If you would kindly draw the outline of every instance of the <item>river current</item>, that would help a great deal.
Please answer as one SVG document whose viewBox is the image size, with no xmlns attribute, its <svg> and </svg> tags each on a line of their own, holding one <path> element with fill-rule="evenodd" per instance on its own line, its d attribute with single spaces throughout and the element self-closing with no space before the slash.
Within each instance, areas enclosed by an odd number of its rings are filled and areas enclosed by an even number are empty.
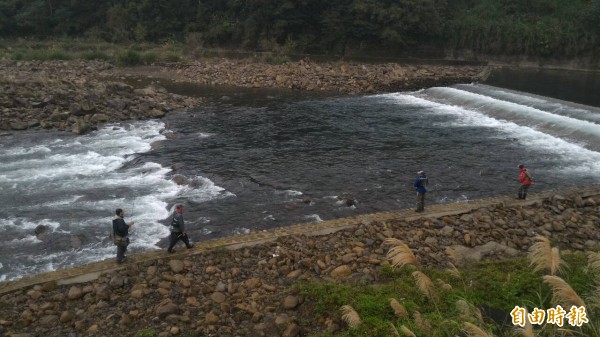
<svg viewBox="0 0 600 337">
<path fill-rule="evenodd" d="M 84 136 L 55 132 L 25 132 L 0 136 L 0 281 L 114 257 L 116 249 L 108 239 L 115 208 L 121 207 L 136 224 L 132 233 L 130 250 L 137 251 L 164 248 L 168 220 L 176 203 L 184 204 L 188 232 L 193 242 L 299 223 L 318 221 L 367 213 L 414 207 L 415 193 L 411 185 L 417 171 L 424 170 L 431 179 L 426 203 L 456 203 L 483 197 L 517 193 L 518 164 L 526 164 L 535 180 L 531 191 L 600 182 L 600 112 L 599 108 L 481 84 L 463 84 L 394 94 L 346 96 L 299 95 L 275 91 L 237 92 L 196 109 L 171 113 L 164 119 L 109 125 Z M 45 230 L 37 236 L 36 228 Z"/>
</svg>

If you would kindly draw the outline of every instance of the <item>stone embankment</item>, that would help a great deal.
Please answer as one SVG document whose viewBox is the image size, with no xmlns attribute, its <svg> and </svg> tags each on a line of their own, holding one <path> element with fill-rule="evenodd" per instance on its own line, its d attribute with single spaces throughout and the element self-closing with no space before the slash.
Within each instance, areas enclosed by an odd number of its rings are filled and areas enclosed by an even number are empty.
<svg viewBox="0 0 600 337">
<path fill-rule="evenodd" d="M 102 123 L 162 117 L 169 111 L 200 106 L 203 100 L 199 97 L 185 97 L 167 92 L 163 87 L 155 84 L 145 88 L 135 88 L 121 81 L 128 78 L 177 81 L 213 85 L 264 88 L 282 88 L 350 93 L 390 92 L 477 81 L 486 74 L 484 66 L 450 66 L 383 64 L 375 65 L 352 63 L 313 63 L 308 61 L 290 62 L 278 65 L 240 60 L 216 59 L 207 59 L 185 64 L 181 63 L 127 68 L 121 68 L 105 62 L 87 61 L 18 62 L 0 61 L 0 130 L 51 129 L 66 130 L 82 134 Z"/>
<path fill-rule="evenodd" d="M 460 263 L 487 258 L 523 256 L 539 234 L 545 236 L 563 250 L 581 251 L 597 248 L 600 243 L 600 185 L 584 189 L 575 189 L 532 194 L 530 200 L 525 201 L 502 197 L 457 204 L 433 205 L 420 215 L 409 210 L 368 215 L 289 227 L 199 243 L 191 250 L 170 255 L 164 252 L 151 252 L 134 255 L 128 263 L 119 266 L 112 261 L 104 261 L 77 268 L 38 275 L 11 282 L 0 283 L 0 334 L 10 336 L 132 336 L 141 329 L 152 328 L 161 336 L 193 335 L 204 336 L 280 336 L 291 337 L 326 331 L 336 332 L 345 327 L 339 316 L 334 313 L 327 317 L 313 317 L 309 300 L 301 296 L 293 286 L 297 282 L 311 280 L 356 283 L 377 283 L 380 269 L 387 264 L 385 238 L 392 237 L 403 240 L 411 247 L 422 264 L 433 267 L 445 267 L 448 261 Z"/>
</svg>

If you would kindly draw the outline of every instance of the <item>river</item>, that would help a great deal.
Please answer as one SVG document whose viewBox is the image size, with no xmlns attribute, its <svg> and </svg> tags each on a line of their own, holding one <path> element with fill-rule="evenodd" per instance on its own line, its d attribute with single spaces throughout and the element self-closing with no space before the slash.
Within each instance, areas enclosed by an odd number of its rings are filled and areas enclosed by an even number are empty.
<svg viewBox="0 0 600 337">
<path fill-rule="evenodd" d="M 63 132 L 24 132 L 0 137 L 0 280 L 9 280 L 32 274 L 114 257 L 116 249 L 108 239 L 115 208 L 122 207 L 136 224 L 131 234 L 131 251 L 164 248 L 169 218 L 177 202 L 184 205 L 189 236 L 195 241 L 294 224 L 413 207 L 415 194 L 412 184 L 416 172 L 423 169 L 431 179 L 426 203 L 453 203 L 491 196 L 517 193 L 518 164 L 526 164 L 535 180 L 531 191 L 600 182 L 600 108 L 590 105 L 552 98 L 534 90 L 518 91 L 490 84 L 459 84 L 410 92 L 373 95 L 337 96 L 279 90 L 221 89 L 176 85 L 172 90 L 207 96 L 208 104 L 195 109 L 170 113 L 165 119 L 107 125 L 83 137 Z M 45 231 L 36 236 L 35 229 Z"/>
</svg>

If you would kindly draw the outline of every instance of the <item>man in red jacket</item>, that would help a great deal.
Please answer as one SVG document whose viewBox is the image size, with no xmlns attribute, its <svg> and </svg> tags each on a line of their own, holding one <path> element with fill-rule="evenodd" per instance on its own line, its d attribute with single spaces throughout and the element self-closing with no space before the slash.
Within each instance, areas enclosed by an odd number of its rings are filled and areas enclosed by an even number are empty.
<svg viewBox="0 0 600 337">
<path fill-rule="evenodd" d="M 527 170 L 523 164 L 522 164 L 517 167 L 520 169 L 519 182 L 520 180 L 521 185 L 518 191 L 518 199 L 520 199 L 525 200 L 526 198 L 528 189 L 533 182 L 533 180 L 529 174 L 528 174 Z"/>
</svg>

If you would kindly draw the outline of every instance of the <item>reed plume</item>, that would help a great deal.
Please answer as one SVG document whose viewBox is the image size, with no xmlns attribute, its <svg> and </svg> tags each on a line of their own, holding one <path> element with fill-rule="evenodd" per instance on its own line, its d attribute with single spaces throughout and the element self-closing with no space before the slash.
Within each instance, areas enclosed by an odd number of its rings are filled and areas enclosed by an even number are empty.
<svg viewBox="0 0 600 337">
<path fill-rule="evenodd" d="M 600 272 L 600 252 L 591 252 L 587 254 L 588 260 L 588 267 L 599 272 Z"/>
<path fill-rule="evenodd" d="M 534 271 L 538 271 L 547 269 L 550 270 L 551 275 L 555 275 L 557 272 L 561 272 L 565 263 L 561 260 L 558 248 L 552 247 L 548 238 L 541 236 L 536 236 L 537 242 L 531 246 L 529 251 L 530 265 L 534 267 Z"/>
<path fill-rule="evenodd" d="M 465 322 L 463 325 L 463 331 L 470 337 L 494 337 L 494 335 L 469 322 Z"/>
<path fill-rule="evenodd" d="M 456 266 L 453 263 L 449 262 L 448 261 L 449 268 L 446 269 L 446 273 L 447 272 L 452 276 L 459 279 L 463 277 L 462 276 L 460 272 Z"/>
<path fill-rule="evenodd" d="M 416 336 L 413 331 L 412 331 L 408 328 L 406 326 L 402 325 L 400 329 L 400 330 L 402 333 L 404 335 L 408 337 L 416 337 Z"/>
<path fill-rule="evenodd" d="M 398 331 L 394 325 L 394 324 L 390 322 L 389 324 L 390 326 L 390 330 L 393 336 L 397 337 L 401 337 Z"/>
<path fill-rule="evenodd" d="M 452 261 L 453 261 L 458 264 L 460 262 L 459 259 L 458 253 L 456 250 L 456 249 L 450 247 L 446 247 L 445 251 Z"/>
<path fill-rule="evenodd" d="M 436 282 L 439 287 L 447 291 L 452 291 L 453 289 L 451 285 L 438 278 L 437 280 L 436 278 Z"/>
<path fill-rule="evenodd" d="M 387 258 L 391 260 L 393 267 L 401 267 L 405 265 L 413 265 L 418 267 L 419 265 L 418 261 L 415 256 L 411 250 L 403 241 L 393 238 L 387 238 L 385 241 L 386 244 L 391 245 L 391 247 L 386 256 Z"/>
<path fill-rule="evenodd" d="M 525 326 L 523 327 L 518 327 L 515 329 L 518 335 L 522 336 L 523 337 L 535 337 L 535 332 L 534 334 L 533 325 L 528 321 L 530 320 L 525 320 Z"/>
<path fill-rule="evenodd" d="M 398 317 L 407 317 L 408 315 L 408 313 L 405 307 L 395 299 L 392 298 L 390 301 L 390 305 L 394 311 L 394 314 Z"/>
<path fill-rule="evenodd" d="M 434 302 L 438 300 L 436 289 L 434 284 L 428 276 L 420 271 L 415 271 L 411 274 L 415 280 L 417 287 L 421 293 Z"/>
<path fill-rule="evenodd" d="M 342 320 L 344 320 L 351 328 L 355 328 L 359 326 L 362 322 L 362 321 L 359 315 L 352 306 L 348 305 L 345 305 L 341 307 L 342 315 Z"/>
<path fill-rule="evenodd" d="M 432 328 L 430 322 L 422 316 L 420 312 L 416 311 L 414 315 L 414 320 L 415 324 L 424 334 L 429 335 L 431 332 Z"/>
<path fill-rule="evenodd" d="M 474 317 L 482 324 L 484 323 L 483 316 L 479 308 L 478 308 L 464 299 L 459 299 L 456 303 L 456 307 L 460 315 L 459 315 L 462 320 L 467 321 L 472 317 Z"/>
<path fill-rule="evenodd" d="M 600 276 L 597 276 L 595 281 L 596 285 L 593 290 L 590 294 L 587 300 L 588 300 L 589 306 L 593 308 L 600 309 Z"/>
<path fill-rule="evenodd" d="M 584 302 L 568 283 L 558 276 L 547 275 L 543 277 L 544 283 L 548 284 L 552 288 L 553 294 L 552 300 L 554 304 L 560 304 L 564 306 L 569 308 L 574 305 L 578 307 L 581 306 L 585 306 Z"/>
</svg>

